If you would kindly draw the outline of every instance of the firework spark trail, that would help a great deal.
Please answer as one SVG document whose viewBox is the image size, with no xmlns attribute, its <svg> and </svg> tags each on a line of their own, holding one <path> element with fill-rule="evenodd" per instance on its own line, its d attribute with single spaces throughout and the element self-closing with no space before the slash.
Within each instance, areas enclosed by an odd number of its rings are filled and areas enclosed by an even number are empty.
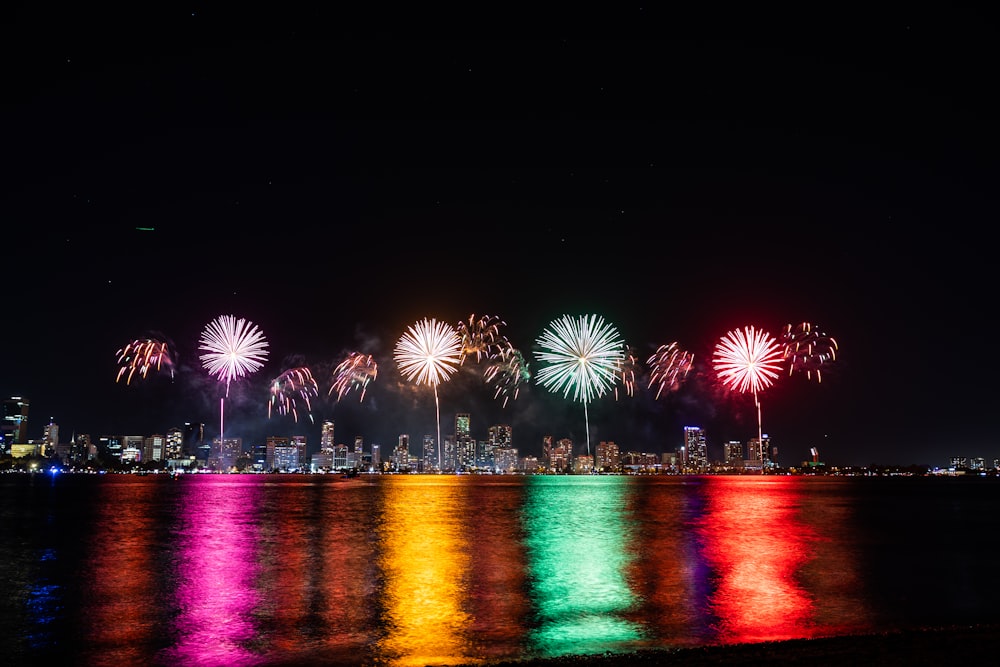
<svg viewBox="0 0 1000 667">
<path fill-rule="evenodd" d="M 656 399 L 659 399 L 663 391 L 674 391 L 684 382 L 693 365 L 693 355 L 681 349 L 675 341 L 661 346 L 648 358 L 647 363 L 651 369 L 649 384 L 647 388 L 657 385 Z"/>
<path fill-rule="evenodd" d="M 332 395 L 336 390 L 338 402 L 350 391 L 360 388 L 360 397 L 359 402 L 363 401 L 368 383 L 377 378 L 377 364 L 371 355 L 366 355 L 359 352 L 351 352 L 334 370 L 331 386 L 327 395 Z"/>
<path fill-rule="evenodd" d="M 490 357 L 488 365 L 484 373 L 484 382 L 495 386 L 494 400 L 503 395 L 503 407 L 507 407 L 508 400 L 517 398 L 521 382 L 530 380 L 530 374 L 526 361 L 521 352 L 513 347 L 508 347 Z"/>
<path fill-rule="evenodd" d="M 200 341 L 200 349 L 206 352 L 200 356 L 205 369 L 219 380 L 226 382 L 226 395 L 228 398 L 229 386 L 232 381 L 260 369 L 267 358 L 267 343 L 263 334 L 254 324 L 243 318 L 238 319 L 231 315 L 223 315 L 209 323 L 203 332 Z"/>
<path fill-rule="evenodd" d="M 427 385 L 433 388 L 435 400 L 437 421 L 438 469 L 442 469 L 440 426 L 440 408 L 437 388 L 439 384 L 449 379 L 461 363 L 462 347 L 462 340 L 455 328 L 448 324 L 432 318 L 426 318 L 410 326 L 397 342 L 394 351 L 394 358 L 404 378 L 418 385 Z"/>
<path fill-rule="evenodd" d="M 821 372 L 821 367 L 835 361 L 838 348 L 836 341 L 808 322 L 803 322 L 796 326 L 788 324 L 780 340 L 783 351 L 783 358 L 788 364 L 789 376 L 796 371 L 805 372 L 807 379 L 811 379 L 814 372 L 818 383 L 822 381 Z"/>
<path fill-rule="evenodd" d="M 489 359 L 494 355 L 512 347 L 508 340 L 500 332 L 500 328 L 507 324 L 494 315 L 485 315 L 478 317 L 474 313 L 469 316 L 468 321 L 460 321 L 456 328 L 461 341 L 461 349 L 459 365 L 463 365 L 466 359 L 474 354 L 478 364 L 484 357 Z"/>
<path fill-rule="evenodd" d="M 744 330 L 731 331 L 716 345 L 713 356 L 714 368 L 724 386 L 742 392 L 752 391 L 758 415 L 758 442 L 762 442 L 761 409 L 758 395 L 761 390 L 770 386 L 782 370 L 780 363 L 784 351 L 774 338 L 764 331 L 748 325 Z"/>
<path fill-rule="evenodd" d="M 291 412 L 295 421 L 298 422 L 298 412 L 296 402 L 296 396 L 304 401 L 311 421 L 313 420 L 311 412 L 311 397 L 318 395 L 318 387 L 309 368 L 305 367 L 300 367 L 287 370 L 270 382 L 270 398 L 268 402 L 268 418 L 271 418 L 273 406 L 277 406 L 279 414 L 285 415 Z"/>
<path fill-rule="evenodd" d="M 174 361 L 167 342 L 150 338 L 136 339 L 117 351 L 117 361 L 119 368 L 116 378 L 118 383 L 127 371 L 126 384 L 130 384 L 131 380 L 136 372 L 140 373 L 141 377 L 146 378 L 149 371 L 153 368 L 158 372 L 165 368 L 169 370 L 172 378 L 174 374 Z"/>
<path fill-rule="evenodd" d="M 613 389 L 619 378 L 619 373 L 625 358 L 623 341 L 617 329 L 603 318 L 596 315 L 574 317 L 566 315 L 551 322 L 535 342 L 541 349 L 535 352 L 536 360 L 545 365 L 537 373 L 536 382 L 552 392 L 562 392 L 565 399 L 572 392 L 574 401 L 583 402 L 587 435 L 587 451 L 590 455 L 589 419 L 587 405 L 593 398 L 602 396 Z"/>
<path fill-rule="evenodd" d="M 618 379 L 624 387 L 627 394 L 630 397 L 634 395 L 634 389 L 636 372 L 640 367 L 639 361 L 635 354 L 635 350 L 631 346 L 625 345 L 623 351 L 623 358 L 618 367 Z M 616 401 L 619 398 L 617 384 L 614 389 Z"/>
<path fill-rule="evenodd" d="M 230 385 L 232 381 L 260 369 L 267 358 L 267 350 L 268 344 L 262 332 L 251 322 L 243 318 L 238 319 L 231 315 L 222 315 L 208 324 L 202 334 L 200 341 L 200 349 L 206 352 L 200 356 L 205 369 L 220 381 L 226 381 L 226 396 L 220 399 L 220 444 L 224 443 L 224 400 L 228 398 Z"/>
</svg>

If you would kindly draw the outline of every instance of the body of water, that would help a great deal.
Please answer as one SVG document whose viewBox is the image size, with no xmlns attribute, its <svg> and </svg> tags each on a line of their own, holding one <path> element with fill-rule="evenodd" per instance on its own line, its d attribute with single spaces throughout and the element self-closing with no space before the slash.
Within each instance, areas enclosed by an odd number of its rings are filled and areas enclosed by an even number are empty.
<svg viewBox="0 0 1000 667">
<path fill-rule="evenodd" d="M 863 478 L 759 476 L 503 476 L 391 475 L 346 479 L 333 475 L 7 475 L 0 476 L 0 564 L 4 595 L 0 607 L 3 664 L 144 665 L 436 665 L 831 636 L 1000 620 L 992 582 L 1000 551 L 1000 481 L 992 478 Z"/>
</svg>

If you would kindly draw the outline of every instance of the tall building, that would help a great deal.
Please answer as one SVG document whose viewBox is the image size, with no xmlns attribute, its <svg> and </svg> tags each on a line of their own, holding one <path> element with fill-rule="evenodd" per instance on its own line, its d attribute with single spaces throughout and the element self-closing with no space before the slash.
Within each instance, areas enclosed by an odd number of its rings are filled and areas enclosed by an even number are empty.
<svg viewBox="0 0 1000 667">
<path fill-rule="evenodd" d="M 297 456 L 297 469 L 303 469 L 307 467 L 307 435 L 293 435 L 290 439 L 290 444 L 296 448 Z"/>
<path fill-rule="evenodd" d="M 185 423 L 182 455 L 190 457 L 197 457 L 204 442 L 204 423 Z"/>
<path fill-rule="evenodd" d="M 334 428 L 335 424 L 332 420 L 327 420 L 322 423 L 320 439 L 320 450 L 332 450 L 335 444 L 334 433 Z"/>
<path fill-rule="evenodd" d="M 237 461 L 243 454 L 242 446 L 243 448 L 242 438 L 226 438 L 220 442 L 219 438 L 214 438 L 212 442 L 212 451 L 207 462 L 209 468 L 219 471 L 227 471 L 235 467 Z"/>
<path fill-rule="evenodd" d="M 777 452 L 776 448 L 772 451 L 768 434 L 762 434 L 762 439 L 755 437 L 750 439 L 748 446 L 748 462 L 752 462 L 756 465 L 763 467 L 773 467 L 774 456 Z"/>
<path fill-rule="evenodd" d="M 687 468 L 700 471 L 708 470 L 708 465 L 707 444 L 704 429 L 697 426 L 683 426 L 684 436 L 685 462 Z"/>
<path fill-rule="evenodd" d="M 612 472 L 618 471 L 621 466 L 621 457 L 620 450 L 615 442 L 600 441 L 595 449 L 596 467 L 599 471 Z"/>
<path fill-rule="evenodd" d="M 564 472 L 571 466 L 573 458 L 573 443 L 571 439 L 565 438 L 560 439 L 553 445 L 551 445 L 551 436 L 545 436 L 549 444 L 548 455 L 546 463 L 548 469 L 557 472 Z"/>
<path fill-rule="evenodd" d="M 728 440 L 724 446 L 724 460 L 726 465 L 733 466 L 742 464 L 744 458 L 742 442 L 737 440 Z"/>
<path fill-rule="evenodd" d="M 100 436 L 98 440 L 98 450 L 99 456 L 109 461 L 122 460 L 122 452 L 124 448 L 124 436 L 116 436 L 111 435 L 107 436 Z"/>
<path fill-rule="evenodd" d="M 455 419 L 455 429 L 456 459 L 455 466 L 456 470 L 469 470 L 476 467 L 476 442 L 471 436 L 471 415 L 468 413 L 457 413 Z"/>
<path fill-rule="evenodd" d="M 408 471 L 409 467 L 409 434 L 399 434 L 397 444 L 391 459 L 392 464 L 395 470 L 400 471 Z"/>
<path fill-rule="evenodd" d="M 165 460 L 167 448 L 166 445 L 166 436 L 155 434 L 144 438 L 142 448 L 141 461 L 158 461 Z"/>
<path fill-rule="evenodd" d="M 178 427 L 171 427 L 166 431 L 165 442 L 165 449 L 164 458 L 167 460 L 175 460 L 181 458 L 183 450 L 183 439 L 184 435 L 183 430 Z"/>
<path fill-rule="evenodd" d="M 28 399 L 18 396 L 14 396 L 3 400 L 2 422 L 0 420 L 0 442 L 4 451 L 8 453 L 12 444 L 24 444 L 28 443 L 27 434 L 29 403 Z"/>
<path fill-rule="evenodd" d="M 442 469 L 443 467 L 437 460 L 436 444 L 434 435 L 426 433 L 423 437 L 422 456 L 425 464 L 428 469 Z"/>
<path fill-rule="evenodd" d="M 290 444 L 289 438 L 281 436 L 268 436 L 265 440 L 265 454 L 263 468 L 264 471 L 271 471 L 281 469 L 280 464 L 288 464 L 290 456 L 287 450 L 293 449 Z M 255 455 L 254 460 L 255 468 L 257 464 L 259 456 Z M 297 468 L 297 459 L 295 462 Z"/>
<path fill-rule="evenodd" d="M 54 455 L 59 444 L 59 426 L 50 419 L 50 422 L 43 428 L 43 437 L 39 452 L 42 457 L 49 457 Z"/>
<path fill-rule="evenodd" d="M 508 424 L 498 424 L 489 427 L 488 432 L 488 436 L 484 448 L 481 464 L 484 468 L 493 469 L 502 469 L 497 461 L 496 451 L 502 449 L 508 450 L 512 448 L 512 427 Z"/>
<path fill-rule="evenodd" d="M 363 441 L 363 437 L 359 435 L 356 435 L 354 441 L 354 457 L 352 462 L 354 468 L 361 468 L 364 460 Z"/>
</svg>

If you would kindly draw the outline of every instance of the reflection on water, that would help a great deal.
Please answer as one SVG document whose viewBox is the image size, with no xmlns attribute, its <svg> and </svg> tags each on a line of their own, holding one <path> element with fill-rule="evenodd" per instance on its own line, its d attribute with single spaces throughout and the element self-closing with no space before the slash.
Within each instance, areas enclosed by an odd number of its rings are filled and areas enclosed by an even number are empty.
<svg viewBox="0 0 1000 667">
<path fill-rule="evenodd" d="M 706 478 L 698 477 L 672 478 L 668 485 L 636 479 L 632 483 L 630 516 L 635 527 L 629 548 L 633 556 L 628 575 L 632 590 L 642 602 L 629 615 L 645 626 L 652 645 L 695 646 L 715 642 L 714 620 L 708 608 L 710 589 L 710 573 L 708 565 L 700 556 L 702 544 L 699 532 L 691 528 L 703 520 L 706 499 L 703 487 Z"/>
<path fill-rule="evenodd" d="M 177 506 L 181 508 L 176 536 L 176 548 L 172 565 L 174 589 L 168 592 L 178 611 L 170 629 L 175 643 L 163 651 L 156 661 L 161 664 L 206 665 L 257 665 L 261 660 L 252 648 L 258 636 L 254 613 L 261 599 L 255 584 L 260 568 L 258 557 L 258 525 L 263 489 L 262 485 L 242 483 L 240 477 L 224 477 L 212 484 L 182 484 Z"/>
<path fill-rule="evenodd" d="M 529 654 L 548 657 L 572 653 L 614 651 L 642 639 L 641 627 L 625 616 L 638 603 L 625 578 L 630 559 L 629 544 L 633 525 L 624 514 L 630 490 L 628 477 L 574 476 L 539 476 L 530 478 L 523 511 L 527 557 L 526 565 L 531 577 L 531 598 L 536 619 L 527 648 Z"/>
<path fill-rule="evenodd" d="M 430 476 L 395 476 L 387 479 L 381 499 L 380 517 L 381 550 L 379 561 L 384 574 L 383 605 L 383 631 L 378 641 L 379 662 L 396 665 L 457 664 L 474 661 L 466 634 L 471 620 L 463 604 L 469 589 L 469 582 L 475 574 L 470 567 L 465 494 L 465 485 L 456 477 L 434 475 Z"/>
<path fill-rule="evenodd" d="M 148 665 L 445 665 L 585 653 L 625 652 L 640 648 L 752 642 L 876 631 L 943 619 L 995 621 L 991 598 L 984 594 L 948 593 L 948 563 L 990 564 L 980 547 L 996 544 L 997 489 L 943 485 L 931 479 L 921 488 L 830 478 L 758 477 L 472 476 L 434 475 L 367 477 L 345 480 L 333 476 L 191 475 L 183 478 L 79 475 L 53 480 L 11 474 L 0 480 L 0 546 L 6 595 L 0 605 L 5 664 Z M 971 506 L 980 531 L 944 529 L 949 551 L 919 523 L 897 520 L 915 513 L 964 517 Z"/>
</svg>

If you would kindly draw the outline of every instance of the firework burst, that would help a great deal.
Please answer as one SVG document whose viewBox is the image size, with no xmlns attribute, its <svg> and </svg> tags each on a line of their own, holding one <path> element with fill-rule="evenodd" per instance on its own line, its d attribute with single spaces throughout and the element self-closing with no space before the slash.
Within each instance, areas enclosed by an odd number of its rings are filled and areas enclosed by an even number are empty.
<svg viewBox="0 0 1000 667">
<path fill-rule="evenodd" d="M 394 358 L 403 377 L 407 380 L 419 385 L 427 385 L 433 388 L 435 400 L 437 421 L 438 467 L 442 468 L 440 426 L 440 411 L 437 387 L 441 383 L 449 379 L 461 363 L 463 346 L 461 338 L 455 328 L 448 324 L 432 318 L 426 318 L 410 326 L 397 342 L 394 351 Z"/>
<path fill-rule="evenodd" d="M 552 392 L 562 392 L 565 399 L 572 393 L 574 401 L 583 402 L 587 435 L 587 451 L 590 455 L 589 418 L 587 412 L 589 402 L 612 390 L 619 378 L 625 360 L 624 343 L 617 329 L 598 315 L 574 317 L 565 315 L 550 324 L 536 341 L 540 349 L 535 352 L 536 360 L 545 365 L 537 373 L 536 382 Z"/>
<path fill-rule="evenodd" d="M 200 356 L 204 367 L 208 372 L 226 385 L 225 397 L 220 398 L 220 433 L 219 442 L 224 444 L 224 403 L 229 394 L 229 388 L 232 381 L 257 371 L 262 367 L 268 356 L 268 344 L 263 334 L 254 324 L 243 318 L 238 319 L 231 315 L 222 315 L 208 324 L 202 334 L 200 341 L 200 347 L 205 353 Z"/>
<path fill-rule="evenodd" d="M 268 344 L 262 332 L 251 322 L 243 318 L 238 319 L 231 315 L 224 315 L 210 322 L 203 332 L 200 341 L 200 347 L 205 353 L 200 356 L 204 367 L 210 374 L 226 384 L 226 394 L 228 397 L 230 382 L 260 369 L 267 358 L 267 350 Z"/>
<path fill-rule="evenodd" d="M 815 374 L 817 382 L 821 382 L 821 368 L 836 360 L 836 355 L 838 348 L 836 341 L 808 322 L 804 322 L 794 327 L 788 323 L 780 340 L 783 351 L 783 360 L 788 363 L 789 376 L 796 371 L 805 373 L 808 380 Z"/>
<path fill-rule="evenodd" d="M 634 396 L 634 391 L 635 379 L 637 370 L 641 372 L 640 362 L 635 354 L 635 350 L 631 346 L 625 345 L 623 348 L 623 356 L 617 371 L 618 379 L 624 388 L 628 396 Z M 616 383 L 614 390 L 616 400 L 618 400 L 618 388 Z"/>
<path fill-rule="evenodd" d="M 360 389 L 360 395 L 359 402 L 363 401 L 368 383 L 377 378 L 377 364 L 371 355 L 366 355 L 359 352 L 351 352 L 334 370 L 331 386 L 327 395 L 331 395 L 336 391 L 338 401 L 342 399 L 347 393 L 354 389 Z"/>
<path fill-rule="evenodd" d="M 764 331 L 749 326 L 742 330 L 731 331 L 719 341 L 714 350 L 713 364 L 721 382 L 728 388 L 742 392 L 752 391 L 758 415 L 758 441 L 762 442 L 761 414 L 759 396 L 760 391 L 770 386 L 782 370 L 780 364 L 783 354 L 782 348 L 773 337 Z"/>
<path fill-rule="evenodd" d="M 304 403 L 312 422 L 311 407 L 311 398 L 318 394 L 318 387 L 309 368 L 305 367 L 300 367 L 287 370 L 270 382 L 270 398 L 268 404 L 268 419 L 272 414 L 272 407 L 276 406 L 279 414 L 284 415 L 291 413 L 295 421 L 298 422 L 298 414 L 296 398 L 301 399 Z"/>
<path fill-rule="evenodd" d="M 500 328 L 507 324 L 496 316 L 486 315 L 478 317 L 474 313 L 469 316 L 468 320 L 459 322 L 456 328 L 461 341 L 461 348 L 459 365 L 464 364 L 465 360 L 475 354 L 477 364 L 484 358 L 490 359 L 494 355 L 511 348 L 509 341 L 500 332 Z"/>
<path fill-rule="evenodd" d="M 648 388 L 657 385 L 656 399 L 660 398 L 663 391 L 675 391 L 685 380 L 693 365 L 693 355 L 681 349 L 675 341 L 661 346 L 650 356 L 647 362 L 651 370 Z"/>
<path fill-rule="evenodd" d="M 530 374 L 526 361 L 521 352 L 513 347 L 503 349 L 491 357 L 484 373 L 484 381 L 495 388 L 494 400 L 503 395 L 503 407 L 507 407 L 508 400 L 517 398 L 521 382 L 530 381 Z"/>
<path fill-rule="evenodd" d="M 153 369 L 157 372 L 165 369 L 170 372 L 170 376 L 174 377 L 174 360 L 167 342 L 152 338 L 135 339 L 116 352 L 119 369 L 116 378 L 118 383 L 124 376 L 128 385 L 137 371 L 142 378 L 146 378 L 149 371 Z"/>
</svg>

